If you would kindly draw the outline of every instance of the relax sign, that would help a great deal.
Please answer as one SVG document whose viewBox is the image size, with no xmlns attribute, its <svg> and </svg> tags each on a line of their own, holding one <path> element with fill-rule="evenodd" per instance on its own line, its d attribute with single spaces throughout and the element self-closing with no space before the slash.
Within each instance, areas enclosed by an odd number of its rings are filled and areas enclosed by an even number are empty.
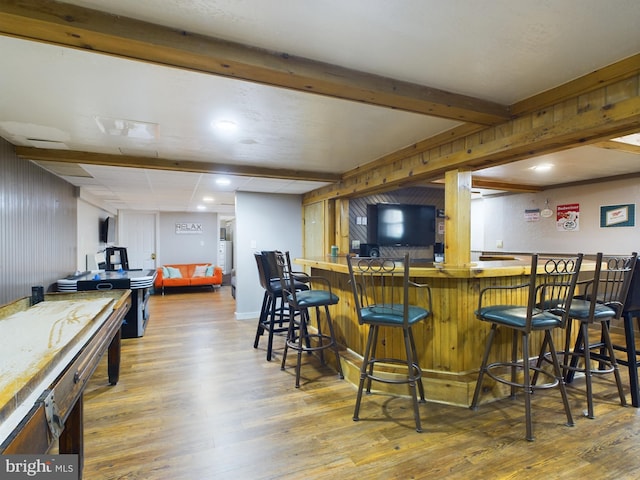
<svg viewBox="0 0 640 480">
<path fill-rule="evenodd" d="M 203 228 L 202 223 L 175 223 L 175 234 L 203 234 Z"/>
</svg>

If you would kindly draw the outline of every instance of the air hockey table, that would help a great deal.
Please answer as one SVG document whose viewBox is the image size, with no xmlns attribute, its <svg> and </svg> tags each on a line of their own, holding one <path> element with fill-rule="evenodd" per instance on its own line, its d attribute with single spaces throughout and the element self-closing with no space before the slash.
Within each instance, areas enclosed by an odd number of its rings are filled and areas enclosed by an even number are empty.
<svg viewBox="0 0 640 480">
<path fill-rule="evenodd" d="M 77 454 L 81 477 L 83 462 L 83 392 L 104 353 L 108 352 L 108 382 L 114 386 L 119 380 L 121 327 L 122 321 L 131 304 L 130 290 L 46 294 L 42 302 L 31 306 L 31 298 L 25 298 L 0 307 L 0 454 L 45 454 L 58 440 L 58 452 L 62 454 Z"/>
<path fill-rule="evenodd" d="M 131 308 L 124 318 L 121 332 L 122 338 L 133 338 L 142 337 L 149 319 L 149 299 L 157 273 L 155 269 L 149 270 L 134 270 L 112 271 L 86 272 L 68 277 L 57 281 L 57 291 L 62 292 L 91 291 L 96 290 L 103 291 L 115 289 L 131 289 Z"/>
</svg>

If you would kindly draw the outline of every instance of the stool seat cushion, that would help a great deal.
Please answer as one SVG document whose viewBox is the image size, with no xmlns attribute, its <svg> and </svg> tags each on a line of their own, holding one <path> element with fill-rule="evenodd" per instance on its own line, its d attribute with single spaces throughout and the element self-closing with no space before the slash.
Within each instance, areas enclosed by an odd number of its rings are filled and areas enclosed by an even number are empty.
<svg viewBox="0 0 640 480">
<path fill-rule="evenodd" d="M 579 320 L 589 320 L 590 300 L 574 299 L 571 305 L 569 313 L 569 317 Z M 602 321 L 610 319 L 616 316 L 616 312 L 611 308 L 602 304 L 596 304 L 595 307 L 593 320 L 597 320 Z"/>
<path fill-rule="evenodd" d="M 480 319 L 507 326 L 521 329 L 526 327 L 527 310 L 527 306 L 501 305 L 496 305 L 480 308 L 475 313 Z M 532 329 L 537 330 L 554 328 L 562 325 L 562 318 L 547 311 L 534 312 L 532 318 Z"/>
<path fill-rule="evenodd" d="M 402 326 L 404 321 L 404 306 L 401 304 L 381 304 L 377 305 L 373 305 L 361 309 L 361 316 L 363 323 L 372 324 L 382 324 L 396 326 Z M 408 324 L 411 325 L 428 317 L 430 311 L 418 306 L 408 305 Z"/>
<path fill-rule="evenodd" d="M 298 308 L 306 308 L 329 305 L 336 305 L 339 301 L 339 297 L 336 295 L 325 290 L 309 290 L 297 292 L 296 295 L 297 304 Z M 287 301 L 293 301 L 291 294 Z"/>
</svg>

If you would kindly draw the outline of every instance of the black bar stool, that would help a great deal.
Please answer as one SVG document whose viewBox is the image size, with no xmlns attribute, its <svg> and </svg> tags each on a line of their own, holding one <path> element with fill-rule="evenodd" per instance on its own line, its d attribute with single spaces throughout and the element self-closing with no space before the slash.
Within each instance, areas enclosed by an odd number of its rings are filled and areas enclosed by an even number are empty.
<svg viewBox="0 0 640 480">
<path fill-rule="evenodd" d="M 625 345 L 612 343 L 613 351 L 623 352 L 624 356 L 616 356 L 617 363 L 628 368 L 631 399 L 633 407 L 640 407 L 640 396 L 638 376 L 638 369 L 640 365 L 640 351 L 636 348 L 633 318 L 637 319 L 640 329 L 640 264 L 637 260 L 637 253 L 634 252 L 631 257 L 627 257 L 626 271 L 625 275 L 628 282 L 618 300 L 612 304 L 617 314 L 616 318 L 622 318 L 625 332 Z M 608 354 L 602 347 L 600 351 L 590 356 L 607 363 L 614 356 L 613 352 Z M 603 337 L 600 342 L 592 345 L 591 349 L 603 346 Z M 569 371 L 567 375 L 567 381 L 572 380 L 573 372 Z M 598 301 L 604 301 L 604 298 L 599 298 Z"/>
<path fill-rule="evenodd" d="M 478 319 L 489 322 L 491 326 L 480 368 L 472 403 L 470 409 L 477 409 L 485 374 L 498 382 L 510 386 L 511 398 L 515 398 L 517 389 L 523 390 L 525 408 L 526 440 L 534 441 L 531 408 L 532 395 L 535 390 L 556 387 L 560 390 L 568 425 L 574 425 L 557 352 L 554 345 L 552 333 L 554 329 L 566 326 L 583 255 L 562 258 L 554 257 L 543 257 L 536 254 L 532 256 L 529 279 L 524 284 L 509 286 L 490 286 L 481 290 L 476 315 Z M 499 361 L 488 364 L 489 357 L 498 327 L 512 331 L 512 361 Z M 536 331 L 544 333 L 543 349 L 539 356 L 545 355 L 548 346 L 553 366 L 553 373 L 529 364 L 530 334 Z M 542 384 L 537 384 L 534 379 L 539 373 L 549 380 Z M 522 358 L 518 358 L 518 337 L 521 338 Z M 503 375 L 501 370 L 506 366 L 509 374 Z M 518 377 L 518 372 L 522 372 L 522 377 Z"/>
<path fill-rule="evenodd" d="M 636 252 L 629 256 L 606 256 L 599 252 L 596 256 L 596 267 L 592 278 L 578 283 L 578 288 L 584 291 L 575 297 L 571 305 L 567 327 L 563 368 L 566 384 L 573 381 L 575 372 L 583 372 L 585 376 L 587 400 L 587 418 L 594 418 L 592 376 L 613 373 L 615 378 L 621 405 L 627 405 L 609 329 L 610 321 L 620 318 L 636 260 Z M 596 343 L 589 338 L 589 325 L 600 325 L 600 339 Z M 579 321 L 580 327 L 572 350 L 570 350 L 572 321 Z M 598 361 L 597 367 L 591 364 Z"/>
<path fill-rule="evenodd" d="M 289 309 L 289 316 L 295 321 L 290 321 L 281 366 L 281 370 L 285 369 L 287 354 L 289 347 L 297 352 L 296 375 L 295 385 L 298 389 L 300 385 L 300 374 L 303 352 L 311 353 L 318 352 L 322 363 L 324 364 L 324 349 L 334 350 L 339 377 L 344 378 L 336 339 L 333 324 L 329 310 L 329 306 L 339 303 L 339 297 L 332 293 L 331 286 L 328 280 L 324 277 L 307 275 L 292 270 L 289 252 L 270 252 L 275 258 L 277 266 L 283 294 Z M 315 332 L 309 330 L 310 319 L 309 310 L 315 310 L 317 323 Z M 324 316 L 329 332 L 323 334 L 320 309 L 324 309 Z M 308 286 L 308 290 L 301 290 L 298 286 L 301 281 Z M 320 284 L 325 288 L 317 288 Z M 299 324 L 297 329 L 295 323 Z"/>
<path fill-rule="evenodd" d="M 261 253 L 254 253 L 258 270 L 260 283 L 264 290 L 264 294 L 254 342 L 254 348 L 258 348 L 259 341 L 264 332 L 268 332 L 267 349 L 266 360 L 270 361 L 272 357 L 274 335 L 279 334 L 285 334 L 288 330 L 290 318 L 289 315 L 289 310 L 283 297 L 283 293 L 281 283 L 275 263 L 269 259 L 270 254 L 275 253 L 266 251 Z M 301 282 L 296 282 L 296 288 L 300 290 L 307 290 L 308 286 Z"/>
<path fill-rule="evenodd" d="M 372 381 L 390 384 L 407 384 L 412 400 L 416 431 L 421 433 L 422 429 L 418 403 L 425 403 L 425 394 L 412 327 L 431 316 L 432 308 L 431 291 L 429 286 L 413 283 L 409 278 L 409 255 L 405 254 L 403 259 L 347 256 L 351 284 L 354 298 L 354 303 L 360 325 L 368 325 L 369 331 L 360 372 L 360 378 L 353 420 L 358 422 L 362 396 L 365 385 L 367 394 L 371 393 Z M 402 330 L 405 350 L 404 354 L 380 357 L 376 357 L 381 329 L 383 337 L 391 329 Z M 396 368 L 399 372 L 394 375 Z"/>
<path fill-rule="evenodd" d="M 640 351 L 636 348 L 633 318 L 636 318 L 638 327 L 640 330 L 640 263 L 636 259 L 636 263 L 622 315 L 624 325 L 625 337 L 625 345 L 613 345 L 614 350 L 620 351 L 626 353 L 626 358 L 619 358 L 618 363 L 628 367 L 632 405 L 635 407 L 640 407 L 640 385 L 638 377 L 638 369 L 640 366 Z"/>
</svg>

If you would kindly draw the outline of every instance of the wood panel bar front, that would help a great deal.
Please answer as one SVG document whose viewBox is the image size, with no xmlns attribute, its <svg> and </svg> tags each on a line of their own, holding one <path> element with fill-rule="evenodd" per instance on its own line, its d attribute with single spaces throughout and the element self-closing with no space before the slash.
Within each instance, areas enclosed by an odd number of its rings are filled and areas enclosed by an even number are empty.
<svg viewBox="0 0 640 480">
<path fill-rule="evenodd" d="M 433 298 L 433 312 L 430 318 L 414 327 L 414 334 L 417 344 L 419 363 L 423 370 L 427 399 L 436 402 L 464 406 L 470 405 L 490 325 L 477 319 L 474 313 L 478 306 L 479 293 L 482 288 L 488 286 L 521 284 L 528 280 L 531 259 L 523 256 L 511 261 L 477 262 L 468 267 L 436 267 L 432 265 L 411 266 L 411 278 L 418 283 L 425 283 L 431 286 Z M 342 366 L 348 380 L 356 384 L 367 334 L 367 328 L 358 324 L 345 257 L 327 257 L 312 259 L 296 259 L 295 263 L 309 269 L 312 275 L 322 276 L 330 280 L 333 291 L 340 297 L 340 302 L 331 311 L 338 340 L 342 347 Z M 389 328 L 380 335 L 378 347 L 378 356 L 405 356 L 401 333 Z M 511 357 L 510 338 L 504 338 L 499 330 L 490 360 L 505 360 Z M 486 381 L 482 400 L 486 402 L 507 395 L 504 386 Z M 542 335 L 532 334 L 531 353 L 536 355 L 541 343 Z M 565 332 L 558 330 L 553 338 L 557 345 L 563 345 Z M 494 298 L 495 303 L 508 299 Z"/>
</svg>

